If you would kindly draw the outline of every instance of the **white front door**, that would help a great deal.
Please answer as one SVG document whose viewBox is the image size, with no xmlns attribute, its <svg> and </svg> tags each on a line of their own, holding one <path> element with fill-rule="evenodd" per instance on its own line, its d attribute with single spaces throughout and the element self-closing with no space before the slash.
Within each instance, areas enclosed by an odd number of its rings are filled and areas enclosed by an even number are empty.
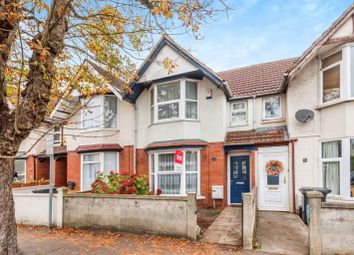
<svg viewBox="0 0 354 255">
<path fill-rule="evenodd" d="M 259 181 L 258 200 L 258 208 L 261 210 L 288 211 L 289 211 L 289 188 L 288 184 L 289 180 L 288 175 L 288 147 L 282 146 L 280 147 L 269 147 L 259 148 L 258 159 L 259 159 L 258 170 Z M 266 169 L 266 163 L 272 160 L 279 161 L 283 163 L 284 169 L 280 174 L 274 175 L 268 175 Z"/>
</svg>

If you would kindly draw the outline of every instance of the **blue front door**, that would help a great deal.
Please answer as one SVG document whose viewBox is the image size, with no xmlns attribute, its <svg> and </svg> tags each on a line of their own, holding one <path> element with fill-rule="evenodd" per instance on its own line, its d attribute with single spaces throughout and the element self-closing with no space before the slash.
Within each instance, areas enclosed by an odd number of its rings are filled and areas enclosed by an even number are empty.
<svg viewBox="0 0 354 255">
<path fill-rule="evenodd" d="M 249 167 L 249 156 L 231 156 L 230 159 L 230 203 L 241 203 L 242 201 L 242 193 L 251 191 L 250 190 Z"/>
</svg>

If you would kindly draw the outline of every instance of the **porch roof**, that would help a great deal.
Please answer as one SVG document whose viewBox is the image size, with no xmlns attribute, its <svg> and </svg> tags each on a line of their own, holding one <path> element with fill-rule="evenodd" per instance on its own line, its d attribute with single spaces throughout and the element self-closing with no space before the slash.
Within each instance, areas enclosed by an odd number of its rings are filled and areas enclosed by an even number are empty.
<svg viewBox="0 0 354 255">
<path fill-rule="evenodd" d="M 245 131 L 237 131 L 227 132 L 225 139 L 225 146 L 236 145 L 258 145 L 280 143 L 288 142 L 289 138 L 287 130 L 285 126 L 269 128 L 262 128 Z"/>
<path fill-rule="evenodd" d="M 56 155 L 60 155 L 67 154 L 67 146 L 55 146 L 53 149 L 53 154 Z M 49 156 L 46 154 L 46 150 L 44 150 L 38 154 L 37 155 L 38 158 L 45 158 Z"/>
<path fill-rule="evenodd" d="M 207 142 L 203 140 L 199 139 L 181 139 L 177 140 L 172 140 L 166 141 L 154 142 L 148 145 L 143 149 L 146 150 L 152 150 L 163 149 L 182 148 L 188 148 L 203 147 L 207 145 Z"/>
<path fill-rule="evenodd" d="M 93 152 L 98 151 L 121 151 L 123 148 L 117 143 L 113 143 L 115 144 L 98 144 L 82 145 L 78 146 L 75 151 L 79 153 Z"/>
</svg>

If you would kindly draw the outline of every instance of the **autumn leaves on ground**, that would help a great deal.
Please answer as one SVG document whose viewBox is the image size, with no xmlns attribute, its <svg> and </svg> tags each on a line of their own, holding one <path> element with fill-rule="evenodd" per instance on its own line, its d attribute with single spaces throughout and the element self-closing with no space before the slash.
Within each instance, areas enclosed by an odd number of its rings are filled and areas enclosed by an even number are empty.
<svg viewBox="0 0 354 255">
<path fill-rule="evenodd" d="M 67 255 L 76 254 L 127 254 L 132 255 L 137 254 L 141 255 L 148 254 L 217 254 L 236 254 L 241 252 L 240 248 L 221 246 L 198 242 L 193 242 L 186 240 L 169 237 L 164 237 L 149 235 L 125 233 L 119 232 L 103 231 L 81 230 L 71 228 L 57 229 L 52 229 L 50 232 L 47 227 L 31 227 L 22 225 L 18 225 L 18 240 L 21 252 L 24 254 L 34 254 L 38 255 L 45 254 L 63 254 Z"/>
</svg>

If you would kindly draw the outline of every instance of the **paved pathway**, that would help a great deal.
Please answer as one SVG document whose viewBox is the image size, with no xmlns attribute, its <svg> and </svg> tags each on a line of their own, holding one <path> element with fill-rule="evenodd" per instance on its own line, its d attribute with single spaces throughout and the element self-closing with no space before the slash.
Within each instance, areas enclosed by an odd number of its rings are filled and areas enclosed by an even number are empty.
<svg viewBox="0 0 354 255">
<path fill-rule="evenodd" d="M 226 207 L 215 220 L 211 225 L 205 232 L 201 240 L 203 242 L 222 244 L 242 246 L 242 207 Z"/>
<path fill-rule="evenodd" d="M 238 247 L 196 242 L 175 238 L 164 237 L 149 235 L 139 235 L 120 232 L 98 231 L 80 230 L 69 228 L 61 230 L 56 229 L 49 231 L 44 227 L 32 227 L 18 226 L 18 241 L 20 248 L 21 254 L 30 255 L 116 255 L 187 255 L 235 255 L 239 254 L 248 255 L 260 254 L 253 251 L 245 251 Z"/>
<path fill-rule="evenodd" d="M 260 251 L 275 254 L 284 254 L 293 255 L 308 254 L 308 234 L 307 227 L 296 214 L 285 212 L 258 211 L 258 219 L 257 223 L 256 236 L 261 245 Z"/>
</svg>

